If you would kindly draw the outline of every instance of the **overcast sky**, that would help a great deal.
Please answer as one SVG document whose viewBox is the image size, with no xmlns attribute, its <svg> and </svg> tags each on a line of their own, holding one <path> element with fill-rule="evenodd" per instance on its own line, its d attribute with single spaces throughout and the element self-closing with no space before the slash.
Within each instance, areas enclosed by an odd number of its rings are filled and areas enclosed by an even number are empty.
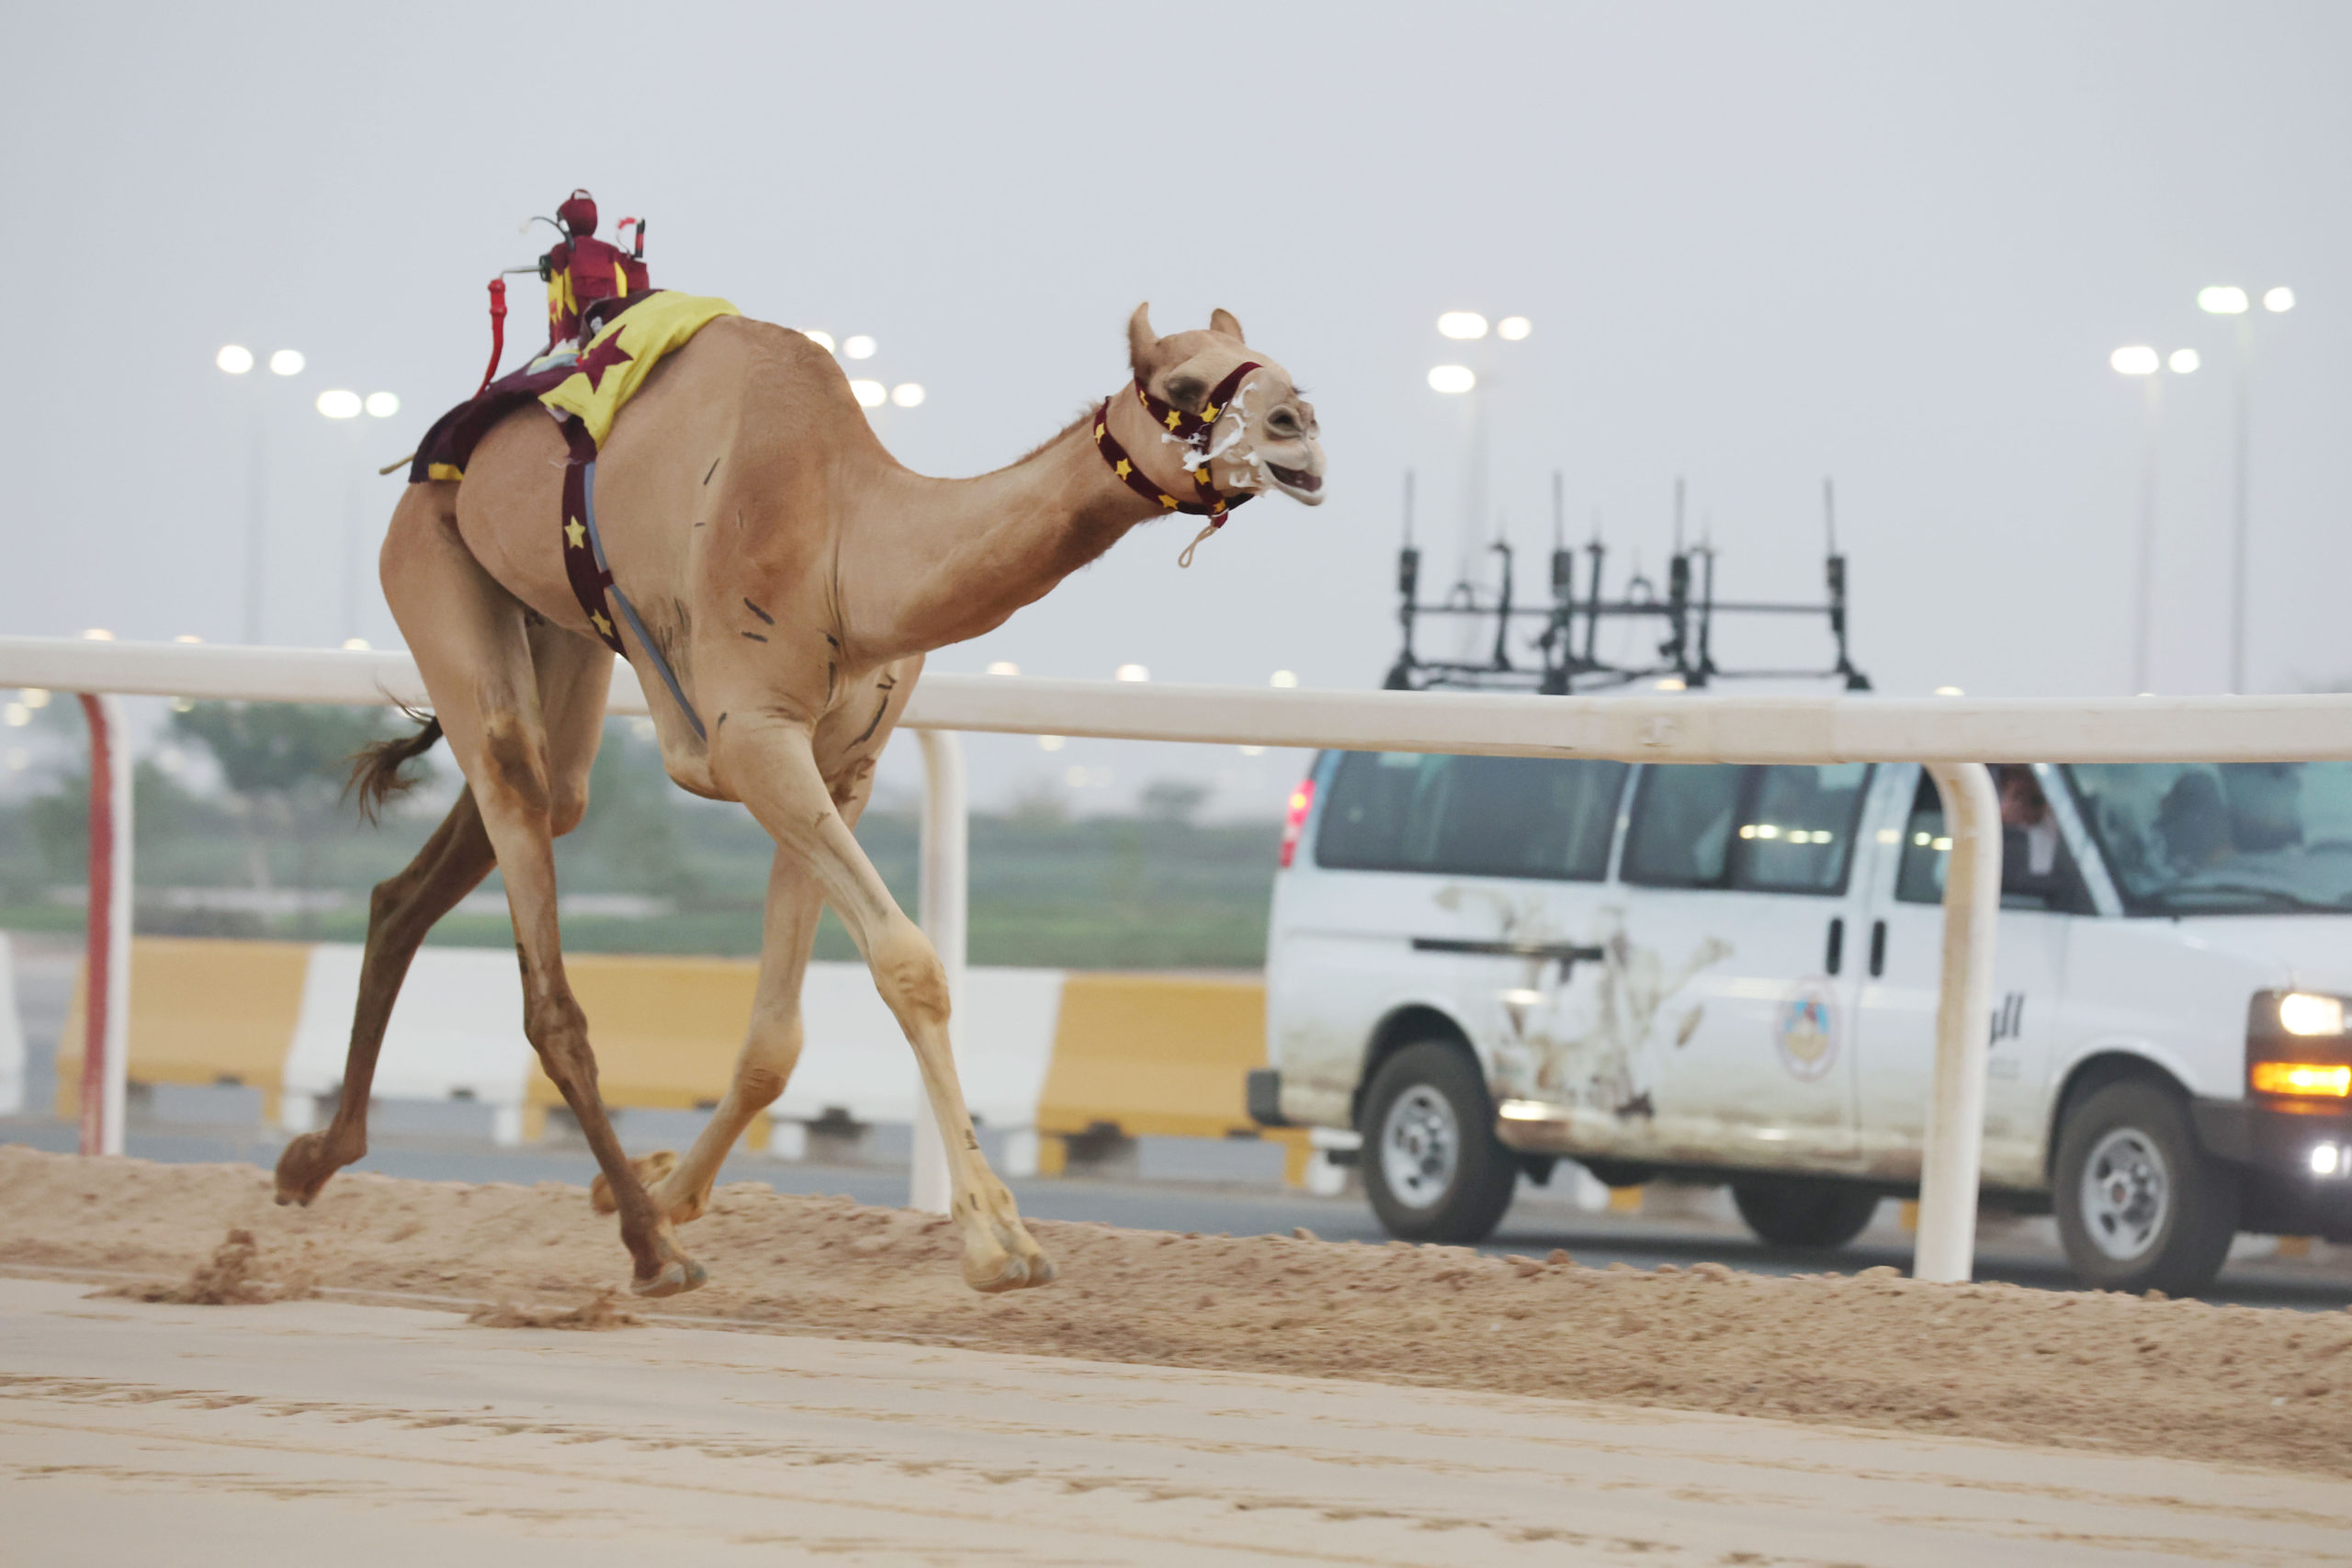
<svg viewBox="0 0 2352 1568">
<path fill-rule="evenodd" d="M 1885 691 L 2090 695 L 2129 689 L 2132 547 L 2149 424 L 2142 389 L 2108 367 L 2119 344 L 2199 349 L 2206 367 L 2164 387 L 2154 686 L 2173 693 L 2225 685 L 2233 333 L 2194 305 L 2201 285 L 2291 286 L 2296 309 L 2253 321 L 2251 685 L 2286 691 L 2352 678 L 2344 625 L 2352 347 L 2352 10 L 2338 5 L 1349 5 L 1150 6 L 27 7 L 11 26 L 12 88 L 0 101 L 12 321 L 0 434 L 12 497 L 0 524 L 0 631 L 237 637 L 254 419 L 266 428 L 268 641 L 400 640 L 371 581 L 347 625 L 345 563 L 371 555 L 399 481 L 372 477 L 481 376 L 486 278 L 545 248 L 516 225 L 586 185 L 607 214 L 646 213 L 656 283 L 729 298 L 752 316 L 879 340 L 870 374 L 928 388 L 922 408 L 876 412 L 884 440 L 915 468 L 961 475 L 1009 461 L 1125 376 L 1123 321 L 1145 299 L 1164 333 L 1228 307 L 1317 403 L 1331 469 L 1326 506 L 1253 505 L 1180 574 L 1178 525 L 1148 528 L 987 639 L 937 654 L 933 668 L 1101 677 L 1132 660 L 1161 679 L 1373 686 L 1395 653 L 1392 590 L 1402 475 L 1419 473 L 1423 540 L 1449 565 L 1465 523 L 1462 410 L 1427 388 L 1442 310 L 1529 316 L 1533 334 L 1487 353 L 1495 524 L 1540 548 L 1556 468 L 1573 524 L 1658 567 L 1679 474 L 1736 594 L 1801 595 L 1818 581 L 1821 477 L 1835 475 L 1855 595 L 1855 655 Z M 1108 767 L 1107 802 L 1154 772 L 1224 774 L 1228 810 L 1277 799 L 1295 762 L 1001 740 L 978 749 L 984 796 Z M 223 343 L 305 353 L 301 376 L 225 378 L 212 361 Z M 327 387 L 397 393 L 399 416 L 333 425 L 311 404 Z M 520 279 L 514 339 L 532 339 L 536 282 Z"/>
</svg>

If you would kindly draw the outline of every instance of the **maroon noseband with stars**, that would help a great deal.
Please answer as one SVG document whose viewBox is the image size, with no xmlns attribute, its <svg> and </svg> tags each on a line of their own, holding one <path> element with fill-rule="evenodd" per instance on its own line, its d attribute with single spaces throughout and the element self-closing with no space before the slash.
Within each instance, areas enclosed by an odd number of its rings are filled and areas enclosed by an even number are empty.
<svg viewBox="0 0 2352 1568">
<path fill-rule="evenodd" d="M 1125 448 L 1107 430 L 1107 416 L 1112 399 L 1106 398 L 1093 417 L 1093 439 L 1114 475 L 1140 495 L 1157 502 L 1165 509 L 1209 518 L 1211 528 L 1221 527 L 1227 511 L 1254 498 L 1250 493 L 1227 498 L 1215 487 L 1205 459 L 1192 470 L 1198 499 L 1182 500 L 1167 492 L 1142 473 Z M 1191 414 L 1154 396 L 1139 374 L 1132 389 L 1159 425 L 1191 446 L 1204 460 L 1208 455 L 1212 431 L 1246 376 L 1263 367 L 1258 362 L 1243 362 L 1210 390 L 1201 414 Z"/>
</svg>

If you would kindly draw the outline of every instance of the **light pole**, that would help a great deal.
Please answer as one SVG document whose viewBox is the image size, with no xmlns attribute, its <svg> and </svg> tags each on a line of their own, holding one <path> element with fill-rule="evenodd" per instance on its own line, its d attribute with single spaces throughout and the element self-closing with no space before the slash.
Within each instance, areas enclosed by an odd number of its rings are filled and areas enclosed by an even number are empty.
<svg viewBox="0 0 2352 1568">
<path fill-rule="evenodd" d="M 250 395 L 250 434 L 243 637 L 247 645 L 258 645 L 262 641 L 266 568 L 266 517 L 267 468 L 264 406 L 258 393 Z M 232 378 L 242 378 L 254 370 L 255 357 L 248 348 L 234 344 L 223 346 L 215 356 L 216 367 Z M 270 372 L 288 378 L 302 373 L 306 358 L 299 350 L 282 349 L 273 352 L 267 362 Z"/>
<path fill-rule="evenodd" d="M 2242 694 L 2247 690 L 2247 599 L 2250 526 L 2250 394 L 2254 358 L 2254 344 L 2248 291 L 2234 286 L 2212 286 L 2200 289 L 2197 298 L 2199 309 L 2210 314 L 2236 317 L 2238 372 L 2234 416 L 2234 457 L 2231 552 L 2230 692 Z M 2267 313 L 2282 314 L 2295 307 L 2293 289 L 2276 286 L 2264 292 L 2261 304 Z"/>
<path fill-rule="evenodd" d="M 1478 547 L 1488 508 L 1488 454 L 1487 398 L 1478 391 L 1482 378 L 1478 369 L 1462 363 L 1434 366 L 1427 374 L 1428 385 L 1441 395 L 1464 397 L 1467 428 L 1463 494 L 1463 517 L 1458 575 L 1467 579 L 1471 555 Z M 1490 328 L 1486 317 L 1475 311 L 1455 310 L 1442 313 L 1436 323 L 1440 335 L 1455 342 L 1475 343 L 1487 339 Z M 1493 335 L 1506 342 L 1520 342 L 1531 335 L 1532 323 L 1526 316 L 1510 316 L 1492 325 Z M 1475 355 L 1491 367 L 1491 351 L 1478 351 Z"/>
<path fill-rule="evenodd" d="M 2132 649 L 2132 692 L 2144 694 L 2152 690 L 2153 599 L 2154 560 L 2155 550 L 2163 369 L 2180 376 L 2196 372 L 2202 361 L 2195 349 L 2182 348 L 2162 360 L 2153 346 L 2132 345 L 2117 349 L 2110 356 L 2110 367 L 2119 374 L 2144 380 L 2145 434 L 2135 569 L 2135 606 Z"/>
<path fill-rule="evenodd" d="M 360 633 L 364 529 L 364 464 L 360 461 L 358 443 L 350 443 L 341 557 L 341 619 L 345 631 L 343 647 L 363 649 L 368 645 Z M 376 391 L 364 398 L 349 389 L 331 389 L 319 394 L 314 404 L 320 415 L 356 431 L 361 413 L 385 420 L 398 414 L 401 400 L 390 391 Z"/>
</svg>

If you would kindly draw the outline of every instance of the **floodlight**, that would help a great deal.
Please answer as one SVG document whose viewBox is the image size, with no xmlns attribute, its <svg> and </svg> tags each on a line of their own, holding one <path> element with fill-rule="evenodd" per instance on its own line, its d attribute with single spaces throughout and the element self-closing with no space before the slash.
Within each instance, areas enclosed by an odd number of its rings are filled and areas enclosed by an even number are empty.
<svg viewBox="0 0 2352 1568">
<path fill-rule="evenodd" d="M 1144 682 L 1149 681 L 1149 673 L 1147 667 L 1137 663 L 1126 663 L 1117 667 L 1114 676 L 1116 681 L 1127 682 Z"/>
<path fill-rule="evenodd" d="M 2117 373 L 2131 376 L 2150 375 L 2158 369 L 2160 362 L 2158 354 L 2152 346 L 2132 345 L 2116 349 L 2110 356 L 2110 365 Z"/>
<path fill-rule="evenodd" d="M 876 352 L 877 346 L 876 340 L 870 335 L 857 334 L 848 338 L 842 344 L 842 353 L 846 357 L 861 360 L 871 357 Z"/>
<path fill-rule="evenodd" d="M 400 400 L 396 395 L 388 391 L 378 391 L 368 396 L 365 402 L 366 412 L 371 416 L 379 418 L 389 418 L 398 413 L 400 407 Z"/>
<path fill-rule="evenodd" d="M 2293 309 L 2295 304 L 2294 290 L 2286 287 L 2278 287 L 2267 290 L 2261 299 L 2266 310 L 2275 313 L 2283 313 Z"/>
<path fill-rule="evenodd" d="M 1466 393 L 1475 388 L 1477 380 L 1474 372 L 1469 367 L 1458 365 L 1442 365 L 1431 368 L 1428 374 L 1428 383 L 1432 389 L 1449 395 Z"/>
<path fill-rule="evenodd" d="M 1488 329 L 1488 323 L 1483 315 L 1471 311 L 1448 311 L 1439 317 L 1437 326 L 1441 334 L 1450 339 L 1465 341 L 1484 338 Z"/>
<path fill-rule="evenodd" d="M 902 383 L 891 389 L 890 400 L 894 405 L 903 408 L 913 408 L 922 404 L 927 395 L 924 387 L 916 383 Z"/>
<path fill-rule="evenodd" d="M 254 356 L 249 349 L 238 344 L 230 344 L 222 347 L 216 356 L 216 367 L 230 375 L 242 375 L 251 371 L 254 363 Z"/>
<path fill-rule="evenodd" d="M 2201 367 L 2201 356 L 2194 348 L 2183 348 L 2173 352 L 2167 358 L 2166 365 L 2173 373 L 2183 375 L 2193 373 Z"/>
<path fill-rule="evenodd" d="M 1532 321 L 1524 316 L 1513 316 L 1503 319 L 1497 327 L 1498 335 L 1506 341 L 1521 341 L 1529 336 L 1532 331 Z"/>
<path fill-rule="evenodd" d="M 283 377 L 290 377 L 300 373 L 306 365 L 305 356 L 299 351 L 288 349 L 281 349 L 271 354 L 268 364 L 272 372 Z"/>
<path fill-rule="evenodd" d="M 316 406 L 320 413 L 330 419 L 345 420 L 357 416 L 363 411 L 364 401 L 356 392 L 343 389 L 334 389 L 322 392 L 316 400 Z"/>
<path fill-rule="evenodd" d="M 2222 314 L 2243 314 L 2248 310 L 2248 297 L 2243 288 L 2231 286 L 2213 286 L 2199 289 L 2197 299 L 2199 308 L 2209 313 Z"/>
<path fill-rule="evenodd" d="M 829 353 L 835 352 L 836 341 L 831 334 L 820 330 L 809 329 L 802 329 L 802 335 Z"/>
<path fill-rule="evenodd" d="M 869 379 L 854 379 L 850 382 L 850 388 L 858 403 L 863 407 L 871 408 L 879 406 L 888 400 L 888 389 L 881 382 Z"/>
</svg>

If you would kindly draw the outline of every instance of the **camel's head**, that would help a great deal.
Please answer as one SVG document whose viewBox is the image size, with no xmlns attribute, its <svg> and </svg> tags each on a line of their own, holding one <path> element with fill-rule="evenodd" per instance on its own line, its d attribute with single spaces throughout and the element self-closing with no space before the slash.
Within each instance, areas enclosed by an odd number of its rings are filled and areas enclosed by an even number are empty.
<svg viewBox="0 0 2352 1568">
<path fill-rule="evenodd" d="M 1208 328 L 1158 337 L 1144 305 L 1138 307 L 1129 321 L 1131 362 L 1138 382 L 1157 400 L 1189 416 L 1211 419 L 1204 442 L 1171 433 L 1162 437 L 1168 445 L 1181 448 L 1188 470 L 1205 463 L 1214 487 L 1231 499 L 1276 491 L 1311 506 L 1323 501 L 1325 461 L 1313 406 L 1300 397 L 1287 370 L 1245 344 L 1240 322 L 1222 308 L 1214 311 Z M 1225 385 L 1243 367 L 1252 365 L 1229 389 Z"/>
</svg>

